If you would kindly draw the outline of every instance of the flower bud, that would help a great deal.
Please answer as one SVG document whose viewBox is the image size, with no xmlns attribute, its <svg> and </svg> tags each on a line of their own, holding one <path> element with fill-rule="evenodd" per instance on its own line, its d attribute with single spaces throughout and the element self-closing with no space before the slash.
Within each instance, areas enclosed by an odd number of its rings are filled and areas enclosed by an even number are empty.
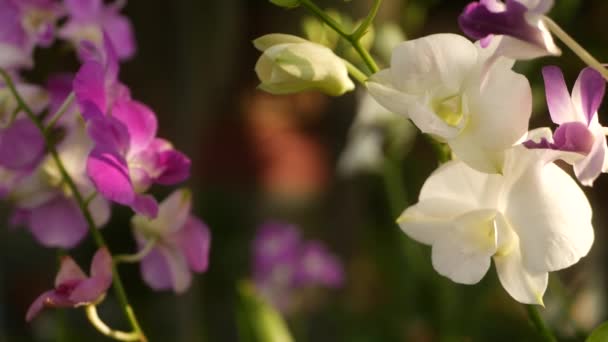
<svg viewBox="0 0 608 342">
<path fill-rule="evenodd" d="M 333 96 L 341 95 L 348 91 L 353 90 L 355 86 L 348 76 L 348 72 L 345 62 L 331 50 L 325 47 L 295 36 L 280 34 L 269 34 L 255 40 L 254 44 L 257 49 L 263 52 L 256 65 L 255 70 L 261 82 L 260 89 L 275 94 L 286 94 L 315 89 Z"/>
<path fill-rule="evenodd" d="M 300 1 L 298 0 L 270 0 L 270 2 L 278 6 L 288 8 L 294 8 L 299 6 L 300 5 Z"/>
</svg>

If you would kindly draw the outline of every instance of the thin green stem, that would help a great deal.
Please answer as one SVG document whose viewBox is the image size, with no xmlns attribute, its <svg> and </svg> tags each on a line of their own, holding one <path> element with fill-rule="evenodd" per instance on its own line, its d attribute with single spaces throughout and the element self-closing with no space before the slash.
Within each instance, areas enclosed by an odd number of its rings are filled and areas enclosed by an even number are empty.
<svg viewBox="0 0 608 342">
<path fill-rule="evenodd" d="M 353 46 L 353 47 L 361 57 L 364 63 L 365 63 L 371 74 L 376 73 L 379 69 L 376 63 L 367 50 L 362 47 L 360 40 L 367 28 L 363 26 L 363 34 L 359 33 L 358 29 L 352 34 L 345 31 L 338 22 L 337 22 L 310 0 L 300 0 L 300 4 L 311 12 L 319 19 L 329 26 Z M 368 27 L 373 20 L 377 11 L 381 1 L 375 0 L 374 7 L 372 8 L 372 13 L 366 18 L 362 24 L 369 20 Z"/>
<path fill-rule="evenodd" d="M 45 130 L 49 130 L 53 128 L 59 119 L 66 113 L 68 108 L 70 107 L 73 102 L 75 98 L 75 94 L 72 91 L 64 101 L 60 107 L 50 120 Z"/>
<path fill-rule="evenodd" d="M 87 305 L 85 308 L 86 315 L 90 323 L 94 327 L 102 334 L 113 339 L 121 341 L 138 341 L 140 338 L 140 336 L 134 332 L 125 332 L 112 329 L 105 324 L 101 319 L 98 314 L 97 309 L 95 305 Z"/>
<path fill-rule="evenodd" d="M 358 82 L 364 85 L 368 78 L 368 76 L 355 66 L 351 63 L 345 59 L 343 59 L 343 60 L 347 67 L 347 69 L 351 77 L 355 78 Z"/>
<path fill-rule="evenodd" d="M 543 22 L 552 33 L 554 34 L 569 48 L 585 63 L 600 73 L 604 78 L 604 79 L 608 80 L 608 71 L 603 65 L 603 64 L 596 59 L 575 40 L 556 23 L 548 17 L 544 17 Z"/>
<path fill-rule="evenodd" d="M 26 113 L 28 117 L 37 127 L 43 136 L 47 148 L 63 179 L 68 186 L 80 208 L 87 223 L 90 232 L 95 242 L 99 248 L 108 246 L 97 228 L 87 203 L 74 181 L 67 171 L 59 155 L 52 139 L 46 130 L 42 122 L 25 102 L 16 89 L 11 77 L 5 70 L 0 68 L 0 74 L 17 102 L 18 106 Z M 123 284 L 115 264 L 113 262 L 112 267 L 114 289 L 118 300 L 123 310 L 135 333 L 139 336 L 139 340 L 143 342 L 148 341 L 144 334 L 129 303 Z"/>
<path fill-rule="evenodd" d="M 542 318 L 538 309 L 536 305 L 525 305 L 530 320 L 536 329 L 546 342 L 557 342 L 557 340 L 553 334 L 547 326 Z"/>
<path fill-rule="evenodd" d="M 379 9 L 382 2 L 381 0 L 374 0 L 373 5 L 369 13 L 363 21 L 351 35 L 354 40 L 358 40 L 366 34 L 377 14 Z"/>
<path fill-rule="evenodd" d="M 113 258 L 115 263 L 136 263 L 140 261 L 149 254 L 156 245 L 157 239 L 153 238 L 148 240 L 145 246 L 138 252 L 134 254 L 125 254 L 117 255 Z"/>
</svg>

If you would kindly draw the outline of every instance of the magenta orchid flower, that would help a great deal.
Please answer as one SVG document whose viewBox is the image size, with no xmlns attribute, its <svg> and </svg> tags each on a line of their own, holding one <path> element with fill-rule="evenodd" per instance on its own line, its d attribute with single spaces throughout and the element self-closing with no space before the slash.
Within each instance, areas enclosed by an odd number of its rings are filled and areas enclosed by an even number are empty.
<svg viewBox="0 0 608 342">
<path fill-rule="evenodd" d="M 118 81 L 118 65 L 112 44 L 109 39 L 105 39 L 104 50 L 87 50 L 89 58 L 83 65 L 74 79 L 74 91 L 84 119 L 88 122 L 88 131 L 95 144 L 87 160 L 87 173 L 100 194 L 109 200 L 132 208 L 137 212 L 152 217 L 157 215 L 158 205 L 153 197 L 143 193 L 153 184 L 172 185 L 180 182 L 189 177 L 190 161 L 184 154 L 174 149 L 168 141 L 156 137 L 157 125 L 156 115 L 145 105 L 132 99 L 128 88 Z"/>
<path fill-rule="evenodd" d="M 495 39 L 500 41 L 494 55 L 502 55 L 516 59 L 529 59 L 547 55 L 558 55 L 562 53 L 555 44 L 550 33 L 543 22 L 543 17 L 553 6 L 554 0 L 507 0 L 503 3 L 499 0 L 482 0 L 469 3 L 459 18 L 459 24 L 464 33 L 472 39 L 481 40 L 481 46 L 485 48 Z"/>
<path fill-rule="evenodd" d="M 112 258 L 109 252 L 106 248 L 102 248 L 97 251 L 92 260 L 89 278 L 70 256 L 65 256 L 61 261 L 60 268 L 55 280 L 55 287 L 39 296 L 31 305 L 26 314 L 26 321 L 30 321 L 36 316 L 45 308 L 51 307 L 58 308 L 73 308 L 86 305 L 95 304 L 103 300 L 105 294 L 112 282 Z"/>
<path fill-rule="evenodd" d="M 550 149 L 562 152 L 555 156 L 573 164 L 575 174 L 583 185 L 591 186 L 596 178 L 603 172 L 608 171 L 608 149 L 604 129 L 599 122 L 597 113 L 605 92 L 605 82 L 602 76 L 592 68 L 585 68 L 580 73 L 571 94 L 569 93 L 561 70 L 555 66 L 546 66 L 542 71 L 545 85 L 547 102 L 552 121 L 559 125 L 552 136 L 543 133 L 547 130 L 536 130 L 531 133 L 532 139 L 527 141 L 523 144 L 529 148 L 539 148 Z"/>
<path fill-rule="evenodd" d="M 69 14 L 69 18 L 65 25 L 61 28 L 58 34 L 61 38 L 71 41 L 78 48 L 83 41 L 88 41 L 99 48 L 103 48 L 104 32 L 106 33 L 116 50 L 117 55 L 120 60 L 125 60 L 130 58 L 135 54 L 136 46 L 133 29 L 130 20 L 119 13 L 125 3 L 124 1 L 117 1 L 106 5 L 103 0 L 63 0 Z"/>
<path fill-rule="evenodd" d="M 144 281 L 155 290 L 172 290 L 177 293 L 182 293 L 189 288 L 192 280 L 192 272 L 201 273 L 207 271 L 211 237 L 209 229 L 203 222 L 191 214 L 191 193 L 187 190 L 181 189 L 174 192 L 160 204 L 158 215 L 155 219 L 150 219 L 142 215 L 135 215 L 132 220 L 133 233 L 141 250 L 150 243 L 155 244 L 153 248 L 143 259 L 141 263 L 141 271 Z"/>
<path fill-rule="evenodd" d="M 32 64 L 31 54 L 35 46 L 39 45 L 45 47 L 50 46 L 54 40 L 55 34 L 55 23 L 62 14 L 62 8 L 57 0 L 0 0 L 0 66 L 5 67 L 30 67 Z"/>
<path fill-rule="evenodd" d="M 304 241 L 295 226 L 279 222 L 267 222 L 260 227 L 253 242 L 253 277 L 258 289 L 275 307 L 284 312 L 291 311 L 293 304 L 293 293 L 299 289 L 305 287 L 324 286 L 334 288 L 340 287 L 343 283 L 343 267 L 337 258 L 327 250 L 323 244 L 317 241 Z"/>
</svg>

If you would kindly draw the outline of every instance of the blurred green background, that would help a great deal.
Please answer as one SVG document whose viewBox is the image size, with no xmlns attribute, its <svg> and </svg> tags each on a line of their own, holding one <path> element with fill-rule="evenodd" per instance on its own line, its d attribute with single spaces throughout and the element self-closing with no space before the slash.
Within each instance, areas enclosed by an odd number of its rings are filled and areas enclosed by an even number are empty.
<svg viewBox="0 0 608 342">
<path fill-rule="evenodd" d="M 340 177 L 335 168 L 356 110 L 356 93 L 333 99 L 314 93 L 279 97 L 257 92 L 254 65 L 259 54 L 250 41 L 266 33 L 280 32 L 302 35 L 301 20 L 309 14 L 303 9 L 283 10 L 264 0 L 176 1 L 130 1 L 124 12 L 133 20 L 139 46 L 136 57 L 122 66 L 121 79 L 131 87 L 134 97 L 150 105 L 159 116 L 161 136 L 168 138 L 193 159 L 193 175 L 188 185 L 194 190 L 195 212 L 211 227 L 213 237 L 209 272 L 196 277 L 191 290 L 183 295 L 153 292 L 142 283 L 137 266 L 120 266 L 133 305 L 151 341 L 241 341 L 237 329 L 237 283 L 250 275 L 250 245 L 257 225 L 267 219 L 279 219 L 297 224 L 305 236 L 325 241 L 344 263 L 347 282 L 341 290 L 315 290 L 296 313 L 286 319 L 296 341 L 536 341 L 540 339 L 528 321 L 524 307 L 505 294 L 492 270 L 479 284 L 472 286 L 458 285 L 440 276 L 432 269 L 429 248 L 413 242 L 400 231 L 394 221 L 398 213 L 391 212 L 380 173 Z M 36 296 L 51 286 L 57 263 L 57 252 L 39 247 L 25 230 L 0 229 L 0 341 L 107 341 L 89 326 L 81 310 L 48 310 L 30 325 L 24 322 L 25 310 Z M 585 189 L 594 207 L 596 242 L 590 255 L 570 269 L 552 275 L 543 315 L 564 341 L 580 341 L 577 331 L 587 332 L 607 317 L 606 265 L 607 179 L 601 176 L 593 189 Z M 438 32 L 458 32 L 457 17 L 468 1 L 444 0 L 385 0 L 375 23 L 396 22 L 410 39 Z M 608 16 L 607 0 L 559 0 L 550 15 L 601 61 L 608 60 L 608 37 L 604 33 Z M 530 127 L 549 124 L 539 67 L 548 64 L 560 65 L 570 86 L 584 65 L 564 47 L 564 56 L 517 63 L 516 69 L 529 77 L 535 96 L 535 115 Z M 400 165 L 410 203 L 414 203 L 421 185 L 437 164 L 433 150 L 420 136 Z M 74 57 L 59 46 L 36 53 L 37 69 L 28 78 L 41 81 L 52 71 L 76 71 L 78 66 Z M 113 220 L 103 231 L 115 253 L 133 250 L 128 209 L 116 208 Z M 335 9 L 356 19 L 366 15 L 371 0 L 333 1 L 318 0 L 319 7 Z M 112 294 L 101 307 L 101 314 L 112 327 L 127 329 Z M 88 240 L 69 253 L 86 266 L 94 248 Z M 155 188 L 155 194 L 162 198 L 170 189 Z M 600 122 L 606 114 L 605 104 L 600 111 Z"/>
</svg>

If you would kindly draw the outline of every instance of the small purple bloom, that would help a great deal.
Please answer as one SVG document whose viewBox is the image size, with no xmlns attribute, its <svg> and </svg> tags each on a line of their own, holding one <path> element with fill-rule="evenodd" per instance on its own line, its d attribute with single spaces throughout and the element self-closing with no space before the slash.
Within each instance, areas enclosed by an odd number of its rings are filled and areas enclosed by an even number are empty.
<svg viewBox="0 0 608 342">
<path fill-rule="evenodd" d="M 50 46 L 54 39 L 55 23 L 62 14 L 62 8 L 57 0 L 0 0 L 0 48 L 0 66 L 7 67 L 12 67 L 31 66 L 31 54 L 35 46 L 39 45 L 45 47 Z M 21 61 L 17 60 L 17 55 L 23 58 Z"/>
<path fill-rule="evenodd" d="M 504 3 L 499 0 L 483 0 L 469 3 L 459 18 L 459 24 L 464 33 L 471 38 L 480 40 L 481 46 L 486 48 L 494 38 L 500 40 L 496 49 L 495 54 L 517 59 L 529 59 L 547 55 L 559 55 L 561 52 L 554 42 L 542 19 L 545 14 L 553 7 L 553 0 L 508 0 Z"/>
<path fill-rule="evenodd" d="M 571 154 L 556 155 L 573 164 L 576 176 L 583 185 L 591 186 L 600 173 L 606 172 L 606 157 L 608 150 L 604 129 L 599 123 L 597 113 L 605 92 L 605 82 L 602 76 L 592 68 L 586 68 L 582 70 L 575 84 L 571 95 L 568 90 L 561 70 L 555 66 L 547 66 L 542 69 L 545 86 L 547 102 L 552 121 L 559 125 L 552 136 L 543 136 L 524 142 L 525 146 L 529 148 L 539 148 L 574 153 L 579 156 L 573 159 Z"/>
<path fill-rule="evenodd" d="M 192 278 L 192 272 L 201 273 L 207 271 L 211 237 L 209 229 L 203 222 L 191 214 L 191 195 L 189 191 L 182 189 L 174 192 L 160 204 L 158 215 L 155 219 L 150 219 L 142 215 L 135 215 L 132 220 L 133 232 L 140 248 L 151 242 L 155 244 L 152 250 L 141 262 L 141 271 L 144 281 L 152 288 L 156 290 L 166 290 L 171 289 L 177 293 L 182 293 L 189 288 Z"/>
<path fill-rule="evenodd" d="M 26 315 L 26 321 L 30 321 L 36 316 L 46 307 L 60 307 L 71 308 L 93 304 L 103 300 L 105 294 L 112 282 L 112 258 L 109 252 L 106 248 L 102 248 L 97 251 L 92 260 L 89 278 L 71 257 L 67 256 L 62 259 L 59 271 L 56 277 L 54 289 L 48 291 L 39 296 L 31 305 Z"/>
<path fill-rule="evenodd" d="M 342 265 L 336 257 L 328 251 L 322 243 L 317 241 L 306 241 L 302 240 L 298 231 L 295 226 L 278 222 L 267 222 L 259 228 L 253 243 L 253 277 L 257 287 L 264 296 L 276 307 L 284 312 L 291 311 L 293 302 L 292 298 L 299 288 L 319 286 L 319 285 L 334 288 L 341 287 L 344 278 Z"/>
<path fill-rule="evenodd" d="M 68 73 L 60 73 L 49 76 L 46 84 L 46 88 L 49 94 L 50 99 L 49 108 L 49 118 L 58 111 L 73 90 L 73 86 L 74 74 Z M 72 103 L 66 110 L 59 120 L 58 125 L 68 127 L 73 124 L 77 123 L 76 116 L 78 112 L 77 103 Z"/>
<path fill-rule="evenodd" d="M 59 36 L 64 39 L 71 41 L 76 47 L 80 46 L 82 42 L 87 41 L 101 48 L 103 44 L 103 37 L 105 31 L 116 50 L 116 54 L 120 60 L 125 60 L 130 58 L 135 54 L 136 46 L 133 29 L 131 23 L 127 17 L 120 14 L 124 1 L 117 1 L 111 4 L 104 4 L 103 0 L 63 0 L 70 17 L 67 22 L 59 31 Z"/>
</svg>

